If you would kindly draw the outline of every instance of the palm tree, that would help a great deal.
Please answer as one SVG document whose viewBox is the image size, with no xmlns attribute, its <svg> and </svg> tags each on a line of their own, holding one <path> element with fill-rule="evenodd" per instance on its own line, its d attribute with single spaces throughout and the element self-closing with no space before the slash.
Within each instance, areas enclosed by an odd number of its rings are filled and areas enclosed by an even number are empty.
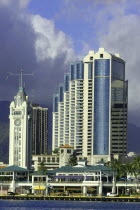
<svg viewBox="0 0 140 210">
<path fill-rule="evenodd" d="M 121 178 L 126 176 L 126 172 L 127 172 L 126 168 L 126 164 L 117 159 L 113 159 L 111 162 L 107 162 L 106 165 L 106 166 L 111 167 L 111 168 L 116 170 L 117 172 L 117 178 Z"/>
<path fill-rule="evenodd" d="M 45 175 L 47 172 L 47 167 L 46 169 L 45 164 L 43 160 L 40 164 L 40 166 L 38 168 L 38 172 L 41 176 L 41 178 L 39 182 L 39 188 L 40 188 L 41 183 L 43 182 L 43 178 L 42 175 Z M 39 193 L 41 194 L 41 190 L 39 189 Z"/>
<path fill-rule="evenodd" d="M 135 157 L 133 162 L 132 163 L 132 172 L 135 177 L 136 183 L 137 183 L 136 186 L 136 190 L 137 192 L 138 184 L 138 178 L 140 174 L 140 156 L 136 157 Z"/>
<path fill-rule="evenodd" d="M 42 174 L 46 174 L 47 170 L 47 167 L 46 169 L 45 164 L 43 160 L 40 164 L 40 166 L 38 168 L 38 172 L 40 172 Z"/>
</svg>

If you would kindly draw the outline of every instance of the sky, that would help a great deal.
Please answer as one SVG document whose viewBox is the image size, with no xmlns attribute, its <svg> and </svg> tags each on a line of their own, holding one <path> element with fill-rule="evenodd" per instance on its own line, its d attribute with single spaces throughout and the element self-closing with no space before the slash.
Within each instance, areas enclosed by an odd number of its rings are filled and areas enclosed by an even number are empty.
<svg viewBox="0 0 140 210">
<path fill-rule="evenodd" d="M 63 82 L 64 72 L 69 72 L 69 67 L 71 62 L 82 59 L 87 54 L 89 50 L 97 51 L 99 47 L 103 47 L 107 51 L 111 53 L 119 53 L 122 58 L 126 60 L 126 78 L 129 82 L 129 122 L 134 124 L 140 127 L 140 57 L 139 49 L 140 47 L 140 0 L 51 0 L 0 0 L 0 88 L 0 101 L 12 101 L 18 90 L 18 76 L 10 76 L 6 81 L 7 72 L 19 73 L 20 69 L 24 69 L 25 74 L 33 73 L 33 76 L 24 76 L 25 86 L 26 92 L 30 97 L 33 102 L 50 106 L 52 103 L 52 97 L 53 93 L 57 92 L 59 82 Z"/>
</svg>

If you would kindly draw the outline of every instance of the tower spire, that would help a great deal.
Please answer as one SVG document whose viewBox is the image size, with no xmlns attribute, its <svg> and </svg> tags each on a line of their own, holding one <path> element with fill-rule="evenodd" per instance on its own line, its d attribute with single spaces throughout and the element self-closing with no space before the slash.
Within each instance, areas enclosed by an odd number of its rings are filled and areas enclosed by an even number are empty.
<svg viewBox="0 0 140 210">
<path fill-rule="evenodd" d="M 23 75 L 26 76 L 33 76 L 33 72 L 32 74 L 25 74 L 23 73 L 23 69 L 21 69 L 20 72 L 21 73 L 15 74 L 11 72 L 7 72 L 8 75 L 7 76 L 6 80 L 7 80 L 9 76 L 19 76 L 19 88 L 22 88 L 23 90 Z"/>
<path fill-rule="evenodd" d="M 20 75 L 20 84 L 18 85 L 20 85 L 19 89 L 20 87 L 23 88 L 22 86 L 23 80 L 23 70 L 21 68 Z"/>
</svg>

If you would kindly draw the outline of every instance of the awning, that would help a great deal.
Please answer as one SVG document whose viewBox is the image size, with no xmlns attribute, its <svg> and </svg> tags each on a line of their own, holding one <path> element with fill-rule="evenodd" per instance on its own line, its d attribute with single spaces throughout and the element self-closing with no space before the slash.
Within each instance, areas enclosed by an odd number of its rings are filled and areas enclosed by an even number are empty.
<svg viewBox="0 0 140 210">
<path fill-rule="evenodd" d="M 53 190 L 64 190 L 64 187 L 55 187 L 57 188 L 53 187 Z"/>
<path fill-rule="evenodd" d="M 62 179 L 83 179 L 85 177 L 81 176 L 55 176 L 55 178 Z"/>
<path fill-rule="evenodd" d="M 93 176 L 86 176 L 86 180 L 89 180 L 93 178 Z"/>
<path fill-rule="evenodd" d="M 38 190 L 45 190 L 47 188 L 43 187 L 36 187 L 33 189 Z"/>
<path fill-rule="evenodd" d="M 98 189 L 88 186 L 87 185 L 87 190 L 94 191 L 96 191 Z"/>
<path fill-rule="evenodd" d="M 119 180 L 126 181 L 128 179 L 124 178 L 119 178 Z"/>
<path fill-rule="evenodd" d="M 68 190 L 74 190 L 74 191 L 78 190 L 78 191 L 82 189 L 80 187 L 76 188 L 77 187 L 70 187 L 72 188 L 69 187 L 65 189 Z"/>
</svg>

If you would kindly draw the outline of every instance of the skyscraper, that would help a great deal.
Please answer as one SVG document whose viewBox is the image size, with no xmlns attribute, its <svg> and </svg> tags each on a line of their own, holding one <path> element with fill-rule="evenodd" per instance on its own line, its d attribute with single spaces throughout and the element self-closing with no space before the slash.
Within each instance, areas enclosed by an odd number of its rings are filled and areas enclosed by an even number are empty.
<svg viewBox="0 0 140 210">
<path fill-rule="evenodd" d="M 31 148 L 32 144 L 31 133 L 32 128 L 31 123 L 31 119 L 32 113 L 30 104 L 27 96 L 24 89 L 21 85 L 17 94 L 14 98 L 14 101 L 11 102 L 10 107 L 10 114 L 9 116 L 10 120 L 10 124 L 9 143 L 9 165 L 14 165 L 19 166 L 25 168 L 30 168 L 31 166 Z"/>
<path fill-rule="evenodd" d="M 33 110 L 32 125 L 32 154 L 35 155 L 47 154 L 48 146 L 47 144 L 48 140 L 48 108 L 43 108 L 38 105 L 34 105 L 36 104 L 32 105 Z"/>
<path fill-rule="evenodd" d="M 64 83 L 59 85 L 59 92 L 53 96 L 53 145 L 53 149 L 57 148 L 62 145 L 68 144 L 72 146 L 77 150 L 77 154 L 86 157 L 93 155 L 109 155 L 113 154 L 124 155 L 126 154 L 127 132 L 127 124 L 128 84 L 125 80 L 125 61 L 117 54 L 114 55 L 104 51 L 101 47 L 98 52 L 90 51 L 88 55 L 81 61 L 71 64 L 70 69 L 70 73 L 66 73 L 64 76 Z"/>
</svg>

